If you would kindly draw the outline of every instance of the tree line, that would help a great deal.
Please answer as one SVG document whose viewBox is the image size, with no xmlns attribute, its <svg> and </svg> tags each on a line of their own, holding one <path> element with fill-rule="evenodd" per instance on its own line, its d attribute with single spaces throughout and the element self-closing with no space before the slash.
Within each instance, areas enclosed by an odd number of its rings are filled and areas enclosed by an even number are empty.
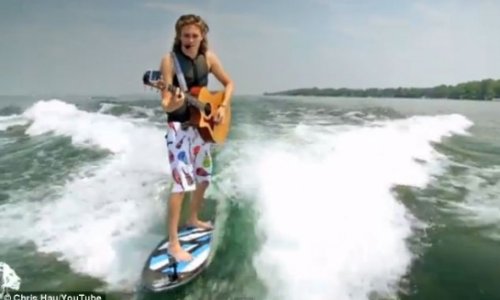
<svg viewBox="0 0 500 300">
<path fill-rule="evenodd" d="M 332 96 L 355 97 L 381 97 L 404 98 L 434 98 L 457 99 L 482 100 L 487 100 L 500 99 L 500 80 L 485 79 L 480 81 L 472 81 L 456 84 L 458 85 L 443 85 L 427 88 L 406 88 L 402 87 L 394 88 L 370 88 L 366 89 L 332 88 L 305 88 L 295 89 L 277 92 L 265 92 L 264 95 L 281 95 L 304 96 Z"/>
</svg>

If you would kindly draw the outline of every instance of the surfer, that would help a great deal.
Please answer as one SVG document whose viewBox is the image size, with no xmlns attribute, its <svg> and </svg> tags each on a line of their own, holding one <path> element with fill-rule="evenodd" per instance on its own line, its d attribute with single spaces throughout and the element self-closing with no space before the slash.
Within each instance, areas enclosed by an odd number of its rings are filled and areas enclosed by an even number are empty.
<svg viewBox="0 0 500 300">
<path fill-rule="evenodd" d="M 184 126 L 189 117 L 189 110 L 183 93 L 180 89 L 179 79 L 175 75 L 174 62 L 169 52 L 162 59 L 160 68 L 164 82 L 178 87 L 174 95 L 164 88 L 162 92 L 162 107 L 168 116 L 168 123 L 166 139 L 172 176 L 174 181 L 168 203 L 168 226 L 169 244 L 168 251 L 178 261 L 187 261 L 192 259 L 191 255 L 182 249 L 178 237 L 178 229 L 182 202 L 186 192 L 191 194 L 190 212 L 187 223 L 192 226 L 204 228 L 211 228 L 212 224 L 199 220 L 198 214 L 203 202 L 205 192 L 211 180 L 212 172 L 211 144 L 203 141 L 198 131 L 191 126 Z M 207 35 L 209 28 L 207 24 L 200 16 L 189 14 L 180 16 L 175 25 L 175 37 L 172 50 L 176 55 L 184 75 L 187 88 L 207 86 L 209 73 L 213 74 L 218 81 L 224 86 L 225 93 L 222 106 L 217 110 L 215 121 L 221 123 L 224 119 L 224 106 L 228 105 L 233 92 L 233 82 L 223 67 L 220 60 L 213 51 L 208 49 Z"/>
</svg>

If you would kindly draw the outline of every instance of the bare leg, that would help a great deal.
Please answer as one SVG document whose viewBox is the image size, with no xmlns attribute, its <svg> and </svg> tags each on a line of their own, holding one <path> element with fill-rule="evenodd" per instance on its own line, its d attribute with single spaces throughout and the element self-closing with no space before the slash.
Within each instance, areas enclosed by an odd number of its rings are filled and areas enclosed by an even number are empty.
<svg viewBox="0 0 500 300">
<path fill-rule="evenodd" d="M 192 259 L 192 256 L 181 247 L 178 236 L 178 227 L 182 205 L 182 202 L 184 197 L 184 193 L 173 193 L 170 195 L 168 213 L 168 227 L 169 243 L 168 250 L 171 255 L 178 261 L 187 261 Z"/>
<path fill-rule="evenodd" d="M 199 220 L 198 215 L 202 205 L 204 198 L 204 194 L 208 186 L 208 182 L 204 181 L 197 184 L 196 189 L 191 195 L 190 209 L 190 213 L 188 221 L 188 224 L 194 226 L 202 228 L 212 228 L 213 226 L 208 222 L 204 222 Z"/>
</svg>

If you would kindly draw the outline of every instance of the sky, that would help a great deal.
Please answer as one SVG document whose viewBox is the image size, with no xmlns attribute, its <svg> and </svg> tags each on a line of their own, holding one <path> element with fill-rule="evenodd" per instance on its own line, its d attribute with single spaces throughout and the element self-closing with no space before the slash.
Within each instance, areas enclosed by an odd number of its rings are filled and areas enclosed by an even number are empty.
<svg viewBox="0 0 500 300">
<path fill-rule="evenodd" d="M 175 21 L 181 14 L 192 13 L 201 15 L 211 28 L 208 37 L 210 48 L 217 54 L 225 69 L 235 81 L 235 95 L 245 95 L 307 87 L 331 88 L 412 87 L 427 87 L 489 78 L 500 79 L 500 1 L 490 0 L 376 0 L 306 0 L 294 2 L 289 0 L 245 1 L 217 0 L 136 0 L 81 1 L 67 0 L 0 0 L 0 95 L 50 94 L 121 95 L 147 92 L 141 81 L 144 71 L 158 67 L 162 56 L 171 49 Z M 211 76 L 209 88 L 216 90 L 223 87 Z"/>
</svg>

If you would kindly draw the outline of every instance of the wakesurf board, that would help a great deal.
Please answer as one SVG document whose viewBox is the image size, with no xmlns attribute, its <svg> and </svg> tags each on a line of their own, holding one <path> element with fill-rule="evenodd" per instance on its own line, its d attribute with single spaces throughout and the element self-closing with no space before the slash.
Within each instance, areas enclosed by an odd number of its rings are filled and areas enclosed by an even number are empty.
<svg viewBox="0 0 500 300">
<path fill-rule="evenodd" d="M 215 228 L 209 229 L 205 229 L 188 226 L 179 227 L 178 234 L 182 248 L 191 254 L 192 258 L 190 261 L 177 262 L 174 258 L 168 251 L 168 237 L 162 240 L 153 250 L 146 261 L 142 273 L 142 285 L 153 292 L 166 291 L 178 287 L 187 283 L 195 278 L 209 265 L 214 245 L 214 240 L 213 236 Z"/>
</svg>

